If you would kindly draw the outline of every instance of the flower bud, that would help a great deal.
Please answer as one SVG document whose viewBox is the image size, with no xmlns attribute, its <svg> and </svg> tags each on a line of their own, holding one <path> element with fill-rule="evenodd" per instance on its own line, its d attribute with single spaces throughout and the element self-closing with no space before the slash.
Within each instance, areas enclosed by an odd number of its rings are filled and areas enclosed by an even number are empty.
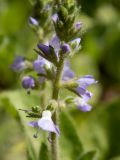
<svg viewBox="0 0 120 160">
<path fill-rule="evenodd" d="M 66 43 L 64 43 L 61 47 L 63 53 L 69 53 L 70 51 L 70 46 Z"/>
<path fill-rule="evenodd" d="M 77 30 L 81 29 L 82 25 L 82 22 L 76 22 L 75 27 Z"/>
<path fill-rule="evenodd" d="M 46 56 L 50 54 L 50 50 L 49 46 L 42 44 L 38 43 L 40 44 L 37 45 L 38 47 Z"/>
<path fill-rule="evenodd" d="M 54 23 L 56 23 L 58 19 L 58 14 L 56 13 L 52 15 L 52 19 Z"/>
<path fill-rule="evenodd" d="M 34 79 L 30 76 L 25 76 L 24 78 L 23 76 L 22 83 L 23 88 L 28 89 L 33 89 L 35 87 L 35 83 Z"/>
<path fill-rule="evenodd" d="M 39 25 L 38 21 L 34 18 L 33 17 L 29 17 L 29 22 L 31 25 L 38 26 Z"/>
</svg>

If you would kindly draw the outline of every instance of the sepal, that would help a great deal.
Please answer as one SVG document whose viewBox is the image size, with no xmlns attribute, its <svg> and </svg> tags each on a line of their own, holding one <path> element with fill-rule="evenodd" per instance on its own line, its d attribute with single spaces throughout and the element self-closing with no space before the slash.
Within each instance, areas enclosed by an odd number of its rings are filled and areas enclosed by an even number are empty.
<svg viewBox="0 0 120 160">
<path fill-rule="evenodd" d="M 60 20 L 63 22 L 65 22 L 68 16 L 68 12 L 67 9 L 63 6 L 61 6 L 58 11 L 58 15 Z"/>
</svg>

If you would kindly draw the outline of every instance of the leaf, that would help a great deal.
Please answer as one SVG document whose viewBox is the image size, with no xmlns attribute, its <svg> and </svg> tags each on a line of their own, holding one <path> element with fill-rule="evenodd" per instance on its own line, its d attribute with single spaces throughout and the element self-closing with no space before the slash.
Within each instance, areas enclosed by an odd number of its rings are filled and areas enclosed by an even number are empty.
<svg viewBox="0 0 120 160">
<path fill-rule="evenodd" d="M 0 104 L 1 102 L 0 106 L 3 106 L 8 112 L 19 124 L 19 127 L 20 125 L 22 131 L 27 139 L 27 159 L 30 160 L 37 160 L 36 158 L 36 154 L 32 143 L 30 139 L 29 138 L 29 133 L 27 129 L 26 120 L 26 119 L 25 115 L 21 113 L 21 112 L 17 110 L 22 107 L 24 108 L 24 107 L 28 108 L 26 107 L 31 104 L 32 105 L 31 103 L 35 104 L 36 103 L 32 103 L 36 100 L 37 100 L 34 96 L 36 95 L 33 95 L 30 99 L 30 96 L 25 96 L 23 92 L 14 91 L 11 91 L 7 92 L 3 92 L 0 96 Z M 29 98 L 29 102 L 28 100 Z"/>
<path fill-rule="evenodd" d="M 33 146 L 29 138 L 27 138 L 27 160 L 37 160 L 35 151 Z"/>
<path fill-rule="evenodd" d="M 10 116 L 11 114 L 13 118 L 16 119 L 17 122 L 21 123 L 20 120 L 21 122 L 20 117 L 20 116 L 18 112 L 14 106 L 10 101 L 10 99 L 6 97 L 2 97 L 1 99 L 0 97 L 1 103 L 6 109 L 10 114 Z"/>
<path fill-rule="evenodd" d="M 38 160 L 49 160 L 50 159 L 48 147 L 46 143 L 42 142 L 40 149 L 39 156 Z"/>
<path fill-rule="evenodd" d="M 70 158 L 73 160 L 77 159 L 83 151 L 83 148 L 81 142 L 77 133 L 76 128 L 74 124 L 72 118 L 71 120 L 70 114 L 69 116 L 66 112 L 62 112 L 60 118 L 61 134 L 65 135 L 64 136 L 64 140 L 66 140 L 62 142 L 64 143 L 67 139 L 67 145 L 68 147 L 66 148 L 70 148 Z M 63 145 L 64 147 L 64 144 Z M 63 149 L 64 151 L 64 148 Z"/>
<path fill-rule="evenodd" d="M 94 160 L 96 153 L 96 151 L 90 151 L 81 156 L 78 160 Z"/>
</svg>

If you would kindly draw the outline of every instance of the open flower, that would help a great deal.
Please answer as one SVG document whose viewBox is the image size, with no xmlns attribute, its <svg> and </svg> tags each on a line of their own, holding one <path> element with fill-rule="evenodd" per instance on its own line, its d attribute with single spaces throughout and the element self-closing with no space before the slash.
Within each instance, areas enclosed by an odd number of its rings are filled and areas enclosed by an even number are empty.
<svg viewBox="0 0 120 160">
<path fill-rule="evenodd" d="M 49 110 L 45 110 L 44 112 L 43 110 L 42 116 L 39 120 L 35 122 L 36 121 L 29 122 L 29 126 L 38 128 L 49 132 L 54 132 L 58 137 L 60 134 L 60 132 L 58 128 L 54 123 L 51 118 L 51 116 L 52 116 L 50 111 Z"/>
<path fill-rule="evenodd" d="M 87 86 L 88 87 L 93 84 L 97 83 L 97 82 L 93 77 L 92 75 L 87 75 L 83 77 L 82 77 L 77 80 L 78 86 L 79 87 L 75 88 L 75 91 L 82 97 L 83 97 L 84 100 L 87 101 L 92 97 L 92 93 L 87 90 Z"/>
<path fill-rule="evenodd" d="M 21 56 L 16 56 L 16 58 L 14 60 L 13 65 L 12 63 L 11 67 L 14 72 L 20 72 L 26 68 L 25 63 L 25 61 L 23 57 Z"/>
<path fill-rule="evenodd" d="M 91 105 L 87 104 L 87 102 L 82 98 L 78 97 L 74 99 L 74 102 L 78 109 L 82 111 L 82 112 L 86 112 L 91 111 L 92 107 Z"/>
<path fill-rule="evenodd" d="M 89 86 L 93 84 L 97 83 L 97 82 L 92 75 L 86 75 L 86 76 L 79 78 L 77 82 L 79 83 L 79 85 L 83 86 L 81 87 L 85 89 Z"/>
</svg>

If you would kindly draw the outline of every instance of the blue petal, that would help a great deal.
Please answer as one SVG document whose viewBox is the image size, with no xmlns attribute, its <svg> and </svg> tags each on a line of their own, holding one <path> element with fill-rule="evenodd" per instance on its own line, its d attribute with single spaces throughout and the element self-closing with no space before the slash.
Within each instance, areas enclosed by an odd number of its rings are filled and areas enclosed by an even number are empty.
<svg viewBox="0 0 120 160">
<path fill-rule="evenodd" d="M 74 73 L 70 68 L 70 64 L 69 61 L 66 61 L 64 65 L 63 71 L 62 80 L 66 81 L 66 80 L 74 78 L 75 74 Z"/>
<path fill-rule="evenodd" d="M 85 89 L 89 86 L 95 83 L 97 83 L 97 82 L 93 77 L 92 75 L 87 75 L 78 79 L 78 82 L 81 87 Z"/>
<path fill-rule="evenodd" d="M 53 47 L 57 57 L 58 57 L 58 53 L 60 49 L 60 40 L 55 34 L 51 40 L 50 39 L 49 45 Z"/>
<path fill-rule="evenodd" d="M 45 71 L 44 67 L 46 62 L 45 59 L 39 56 L 39 58 L 38 59 L 34 61 L 33 66 L 34 66 L 34 70 L 38 73 L 45 73 Z"/>
<path fill-rule="evenodd" d="M 57 129 L 51 118 L 46 118 L 42 117 L 38 122 L 38 126 L 44 130 L 49 132 L 53 132 L 57 134 L 59 137 L 59 133 L 58 128 Z"/>
<path fill-rule="evenodd" d="M 85 105 L 78 105 L 77 108 L 83 112 L 86 112 L 91 111 L 92 107 L 92 106 L 86 103 Z"/>
</svg>

